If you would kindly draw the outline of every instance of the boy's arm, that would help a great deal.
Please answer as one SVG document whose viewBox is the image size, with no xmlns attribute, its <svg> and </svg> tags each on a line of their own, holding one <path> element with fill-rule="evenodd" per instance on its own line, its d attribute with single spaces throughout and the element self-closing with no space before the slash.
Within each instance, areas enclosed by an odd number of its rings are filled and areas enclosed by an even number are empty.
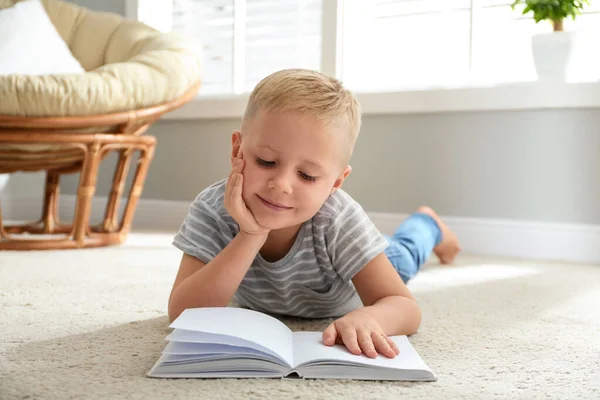
<svg viewBox="0 0 600 400">
<path fill-rule="evenodd" d="M 251 235 L 240 232 L 218 255 L 207 264 L 188 254 L 184 254 L 170 295 L 168 307 L 169 320 L 173 322 L 186 308 L 215 307 L 224 307 L 228 305 L 248 270 L 255 257 L 267 238 L 267 234 L 261 235 Z"/>
<path fill-rule="evenodd" d="M 388 357 L 395 357 L 399 351 L 396 344 L 388 337 L 394 335 L 409 335 L 416 332 L 421 322 L 421 311 L 414 298 L 384 253 L 381 253 L 369 262 L 353 277 L 352 281 L 363 303 L 364 307 L 354 310 L 330 324 L 323 333 L 323 341 L 325 345 L 344 344 L 352 353 L 357 354 L 365 353 L 368 357 L 376 357 L 378 352 Z"/>
<path fill-rule="evenodd" d="M 421 311 L 415 299 L 385 254 L 381 253 L 363 267 L 354 277 L 352 281 L 367 311 L 374 316 L 383 330 L 388 335 L 410 335 L 417 331 L 421 323 Z"/>
<path fill-rule="evenodd" d="M 171 322 L 176 318 L 187 308 L 214 307 L 224 307 L 228 305 L 248 270 L 252 262 L 268 237 L 269 229 L 260 226 L 246 205 L 242 197 L 244 161 L 241 150 L 234 161 L 228 179 L 224 196 L 224 207 L 239 226 L 239 233 L 207 264 L 192 256 L 184 255 L 169 299 L 168 311 Z"/>
</svg>

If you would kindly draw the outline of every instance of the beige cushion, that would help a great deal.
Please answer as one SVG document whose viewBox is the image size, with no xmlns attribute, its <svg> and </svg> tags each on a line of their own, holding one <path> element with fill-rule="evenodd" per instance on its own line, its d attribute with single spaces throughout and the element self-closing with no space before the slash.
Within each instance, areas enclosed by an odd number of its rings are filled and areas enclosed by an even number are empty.
<svg viewBox="0 0 600 400">
<path fill-rule="evenodd" d="M 74 74 L 35 76 L 17 75 L 0 76 L 0 114 L 20 116 L 77 116 L 101 114 L 138 109 L 170 101 L 180 96 L 200 79 L 201 64 L 196 52 L 198 45 L 191 38 L 172 33 L 163 33 L 138 22 L 127 20 L 116 14 L 94 12 L 64 1 L 56 0 L 42 0 L 49 17 L 75 57 L 86 70 L 85 74 Z M 0 8 L 10 7 L 19 0 L 0 0 Z"/>
</svg>

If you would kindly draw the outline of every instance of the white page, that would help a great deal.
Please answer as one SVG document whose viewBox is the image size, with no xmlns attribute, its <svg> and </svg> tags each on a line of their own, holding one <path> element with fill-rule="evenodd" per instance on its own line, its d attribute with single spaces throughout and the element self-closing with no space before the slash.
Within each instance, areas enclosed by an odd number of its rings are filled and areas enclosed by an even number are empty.
<svg viewBox="0 0 600 400">
<path fill-rule="evenodd" d="M 406 336 L 393 336 L 391 337 L 397 345 L 401 353 L 392 359 L 379 355 L 374 359 L 369 358 L 363 354 L 357 355 L 352 354 L 343 345 L 325 346 L 322 342 L 322 332 L 293 332 L 294 350 L 294 356 L 295 366 L 312 361 L 321 360 L 332 360 L 343 361 L 353 363 L 362 363 L 377 366 L 396 369 L 421 369 L 429 371 L 428 367 L 417 353 Z"/>
<path fill-rule="evenodd" d="M 186 309 L 170 326 L 171 328 L 210 333 L 232 336 L 255 343 L 280 355 L 289 365 L 293 365 L 292 332 L 287 326 L 275 318 L 262 313 L 247 309 L 228 307 L 216 307 L 214 308 L 202 308 Z"/>
<path fill-rule="evenodd" d="M 282 377 L 288 372 L 288 367 L 275 364 L 266 364 L 265 361 L 248 359 L 244 359 L 244 363 L 241 365 L 239 360 L 232 359 L 218 360 L 209 360 L 197 363 L 186 363 L 168 366 L 162 363 L 167 356 L 163 354 L 157 362 L 147 374 L 151 377 L 179 378 L 202 377 L 212 377 L 216 378 L 231 377 L 241 378 L 248 377 Z"/>
<path fill-rule="evenodd" d="M 231 336 L 202 332 L 179 329 L 174 329 L 166 338 L 167 341 L 181 343 L 190 343 L 218 345 L 226 345 L 252 348 L 282 360 L 282 362 L 287 363 L 282 357 L 272 350 L 250 341 Z"/>
<path fill-rule="evenodd" d="M 216 344 L 211 342 L 201 343 L 170 341 L 162 353 L 163 355 L 190 356 L 198 358 L 208 357 L 233 358 L 249 355 L 257 356 L 262 359 L 271 360 L 282 365 L 288 364 L 283 359 L 269 350 L 266 352 L 255 347 L 249 347 L 225 344 Z"/>
<path fill-rule="evenodd" d="M 224 344 L 204 343 L 196 343 L 170 341 L 161 354 L 172 355 L 189 355 L 193 356 L 214 355 L 222 355 L 251 354 L 265 357 L 274 358 L 269 354 L 251 347 L 233 346 Z"/>
</svg>

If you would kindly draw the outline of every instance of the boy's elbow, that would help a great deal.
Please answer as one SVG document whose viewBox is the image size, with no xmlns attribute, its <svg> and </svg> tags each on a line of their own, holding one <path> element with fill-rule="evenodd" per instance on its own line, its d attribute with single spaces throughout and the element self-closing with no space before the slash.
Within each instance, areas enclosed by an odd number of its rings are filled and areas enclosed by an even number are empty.
<svg viewBox="0 0 600 400">
<path fill-rule="evenodd" d="M 227 307 L 228 303 L 201 304 L 189 305 L 191 304 L 184 305 L 178 304 L 171 299 L 168 305 L 168 314 L 169 322 L 171 323 L 181 315 L 185 309 L 190 308 L 195 308 L 216 307 Z"/>
<path fill-rule="evenodd" d="M 169 323 L 173 323 L 176 318 L 180 315 L 182 311 L 176 310 L 173 308 L 171 304 L 169 304 L 168 309 L 168 315 Z"/>
<path fill-rule="evenodd" d="M 395 309 L 401 308 L 404 311 L 401 313 L 402 317 L 398 320 L 399 324 L 397 329 L 400 333 L 396 334 L 411 335 L 417 333 L 422 321 L 422 313 L 421 309 L 415 300 L 403 296 L 399 296 L 395 298 L 400 303 L 396 303 Z"/>
<path fill-rule="evenodd" d="M 168 314 L 169 322 L 171 323 L 184 311 L 186 307 L 181 305 L 177 303 L 177 298 L 173 296 L 170 297 L 168 304 Z"/>
<path fill-rule="evenodd" d="M 411 301 L 412 305 L 411 317 L 407 327 L 408 332 L 407 335 L 411 335 L 417 333 L 420 326 L 422 322 L 422 313 L 420 308 L 416 301 Z"/>
<path fill-rule="evenodd" d="M 422 313 L 420 308 L 417 304 L 414 313 L 413 318 L 413 322 L 409 330 L 411 331 L 410 335 L 417 333 L 421 325 L 422 321 Z"/>
</svg>

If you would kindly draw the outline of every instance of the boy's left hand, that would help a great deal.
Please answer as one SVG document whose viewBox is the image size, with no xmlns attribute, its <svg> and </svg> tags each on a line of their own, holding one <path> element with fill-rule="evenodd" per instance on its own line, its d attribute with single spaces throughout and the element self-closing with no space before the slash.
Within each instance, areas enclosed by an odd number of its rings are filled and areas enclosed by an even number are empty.
<svg viewBox="0 0 600 400">
<path fill-rule="evenodd" d="M 376 319 L 367 311 L 363 308 L 353 311 L 338 319 L 329 325 L 323 333 L 323 343 L 328 346 L 335 344 L 341 344 L 346 346 L 351 353 L 358 355 L 363 353 L 370 358 L 377 358 L 377 352 L 389 358 L 393 358 L 400 352 L 395 343 L 384 333 Z"/>
</svg>

